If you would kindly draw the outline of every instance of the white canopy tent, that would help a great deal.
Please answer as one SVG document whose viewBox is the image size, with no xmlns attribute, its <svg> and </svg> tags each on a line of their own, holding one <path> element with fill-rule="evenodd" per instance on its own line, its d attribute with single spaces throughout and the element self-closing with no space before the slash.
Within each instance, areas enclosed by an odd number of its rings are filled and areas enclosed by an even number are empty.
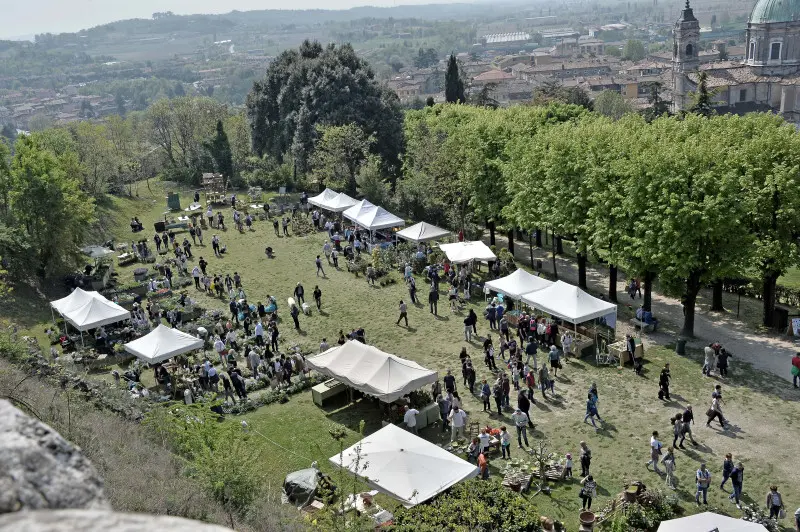
<svg viewBox="0 0 800 532">
<path fill-rule="evenodd" d="M 105 247 L 94 245 L 81 248 L 81 252 L 86 255 L 95 260 L 104 258 L 114 254 L 115 252 Z"/>
<path fill-rule="evenodd" d="M 204 344 L 203 340 L 178 330 L 170 328 L 160 324 L 157 328 L 140 338 L 124 345 L 125 350 L 145 362 L 152 364 L 164 361 L 176 356 L 202 348 Z"/>
<path fill-rule="evenodd" d="M 424 368 L 415 362 L 383 352 L 375 347 L 352 340 L 343 345 L 334 347 L 318 355 L 307 359 L 308 366 L 318 371 L 368 395 L 374 396 L 383 402 L 390 403 L 411 392 L 438 380 L 438 372 Z"/>
<path fill-rule="evenodd" d="M 402 239 L 414 242 L 425 242 L 442 238 L 450 235 L 451 233 L 446 230 L 424 222 L 421 222 L 397 232 L 397 236 Z"/>
<path fill-rule="evenodd" d="M 313 205 L 326 210 L 334 212 L 342 212 L 359 203 L 358 201 L 343 193 L 338 193 L 328 188 L 326 188 L 322 193 L 307 200 Z"/>
<path fill-rule="evenodd" d="M 522 269 L 518 269 L 510 275 L 504 277 L 486 282 L 485 285 L 495 291 L 503 294 L 513 299 L 519 300 L 525 294 L 527 294 L 548 288 L 553 285 L 553 282 L 530 273 Z"/>
<path fill-rule="evenodd" d="M 561 281 L 557 281 L 547 288 L 530 293 L 521 296 L 521 300 L 532 307 L 574 324 L 582 323 L 596 318 L 605 317 L 611 314 L 615 315 L 614 324 L 616 320 L 616 304 L 607 302 L 589 295 L 578 287 Z"/>
<path fill-rule="evenodd" d="M 382 208 L 374 205 L 367 200 L 363 200 L 343 212 L 343 216 L 360 226 L 370 231 L 389 228 L 398 227 L 405 225 L 405 221 Z"/>
<path fill-rule="evenodd" d="M 766 532 L 767 530 L 763 525 L 710 512 L 704 512 L 699 514 L 661 522 L 657 532 Z"/>
<path fill-rule="evenodd" d="M 340 458 L 338 454 L 330 458 L 330 462 L 364 478 L 370 486 L 385 493 L 401 502 L 405 507 L 409 508 L 426 501 L 459 482 L 479 475 L 477 467 L 440 447 L 405 430 L 394 425 L 390 424 L 345 450 Z"/>
<path fill-rule="evenodd" d="M 63 315 L 67 312 L 73 311 L 85 305 L 94 298 L 99 295 L 97 292 L 89 292 L 85 291 L 80 288 L 77 288 L 67 296 L 58 300 L 50 302 L 50 306 L 62 315 Z"/>
<path fill-rule="evenodd" d="M 460 242 L 448 244 L 440 244 L 440 248 L 452 263 L 457 264 L 470 262 L 474 260 L 485 261 L 493 261 L 497 259 L 496 256 L 487 245 L 480 241 L 470 241 L 468 242 Z"/>
<path fill-rule="evenodd" d="M 96 296 L 92 297 L 87 303 L 80 307 L 68 310 L 61 313 L 65 320 L 78 330 L 82 332 L 91 329 L 132 318 L 130 312 L 118 305 L 108 300 L 100 294 L 94 293 Z"/>
</svg>

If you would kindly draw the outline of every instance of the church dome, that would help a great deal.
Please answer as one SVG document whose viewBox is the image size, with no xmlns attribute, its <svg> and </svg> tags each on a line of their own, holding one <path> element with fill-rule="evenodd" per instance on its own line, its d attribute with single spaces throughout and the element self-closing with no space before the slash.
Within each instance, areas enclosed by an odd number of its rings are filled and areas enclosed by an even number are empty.
<svg viewBox="0 0 800 532">
<path fill-rule="evenodd" d="M 754 24 L 776 23 L 796 21 L 800 20 L 800 0 L 758 0 L 750 15 L 749 23 Z"/>
</svg>

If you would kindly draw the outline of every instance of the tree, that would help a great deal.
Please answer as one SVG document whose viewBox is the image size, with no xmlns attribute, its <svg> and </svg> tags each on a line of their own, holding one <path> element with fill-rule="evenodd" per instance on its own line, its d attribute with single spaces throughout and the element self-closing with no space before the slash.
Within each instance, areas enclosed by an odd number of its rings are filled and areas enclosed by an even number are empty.
<svg viewBox="0 0 800 532">
<path fill-rule="evenodd" d="M 106 126 L 93 124 L 88 122 L 80 122 L 71 128 L 72 135 L 75 140 L 74 144 L 81 167 L 83 178 L 82 189 L 88 194 L 99 199 L 108 191 L 108 183 L 114 181 L 119 168 L 115 155 L 114 146 L 110 140 Z"/>
<path fill-rule="evenodd" d="M 692 95 L 693 103 L 689 110 L 690 113 L 694 113 L 707 118 L 715 114 L 715 111 L 712 104 L 713 92 L 709 91 L 707 84 L 707 73 L 703 70 L 699 76 L 698 87 L 697 91 Z"/>
<path fill-rule="evenodd" d="M 497 89 L 497 83 L 486 83 L 481 89 L 475 97 L 473 103 L 479 107 L 485 107 L 495 109 L 499 107 L 498 101 L 492 97 L 492 93 Z"/>
<path fill-rule="evenodd" d="M 357 191 L 360 196 L 374 204 L 379 205 L 389 205 L 391 200 L 391 191 L 390 186 L 381 174 L 380 158 L 370 154 L 367 159 L 362 165 L 356 178 L 357 187 Z"/>
<path fill-rule="evenodd" d="M 613 57 L 621 57 L 623 52 L 622 51 L 618 46 L 606 46 L 605 49 L 605 55 Z"/>
<path fill-rule="evenodd" d="M 6 139 L 11 146 L 15 141 L 17 136 L 16 129 L 11 123 L 5 123 L 0 131 L 0 136 Z"/>
<path fill-rule="evenodd" d="M 639 61 L 643 59 L 647 56 L 647 51 L 645 45 L 641 41 L 634 39 L 629 39 L 625 45 L 622 53 L 622 57 L 627 60 L 634 61 Z"/>
<path fill-rule="evenodd" d="M 428 107 L 432 107 L 435 105 L 435 101 L 433 97 L 431 96 L 429 96 L 426 100 L 426 106 Z"/>
<path fill-rule="evenodd" d="M 358 191 L 357 177 L 362 165 L 369 155 L 371 146 L 375 141 L 373 137 L 368 137 L 355 123 L 342 126 L 322 126 L 318 128 L 320 140 L 312 157 L 312 163 L 313 173 L 321 189 L 326 186 L 343 189 L 348 195 L 356 195 Z"/>
<path fill-rule="evenodd" d="M 661 98 L 661 92 L 664 88 L 660 82 L 650 82 L 647 84 L 648 92 L 648 102 L 650 106 L 642 111 L 642 115 L 648 123 L 663 115 L 670 114 L 670 106 L 671 102 L 666 101 Z"/>
<path fill-rule="evenodd" d="M 533 105 L 547 105 L 553 102 L 559 102 L 572 105 L 578 105 L 587 109 L 592 110 L 594 105 L 589 95 L 585 90 L 579 87 L 564 87 L 559 80 L 548 80 L 534 90 L 533 95 Z"/>
<path fill-rule="evenodd" d="M 433 48 L 424 49 L 420 48 L 417 55 L 414 59 L 414 66 L 418 68 L 425 68 L 436 65 L 438 62 L 438 55 L 437 51 Z"/>
<path fill-rule="evenodd" d="M 402 125 L 402 114 L 397 94 L 379 84 L 368 63 L 359 57 L 350 45 L 323 45 L 306 41 L 299 48 L 283 52 L 271 63 L 264 79 L 256 82 L 247 98 L 247 114 L 252 140 L 252 149 L 259 158 L 267 154 L 281 163 L 288 154 L 299 172 L 307 170 L 317 140 L 315 126 L 340 126 L 354 124 L 369 136 L 374 136 L 371 152 L 381 157 L 383 168 L 391 174 L 400 168 L 399 156 L 403 148 Z"/>
<path fill-rule="evenodd" d="M 84 237 L 94 219 L 94 201 L 81 192 L 78 179 L 69 176 L 62 166 L 62 160 L 40 144 L 35 136 L 18 138 L 12 166 L 9 196 L 9 225 L 19 228 L 30 246 L 29 268 L 41 277 L 54 273 L 74 265 L 78 246 L 84 244 Z"/>
<path fill-rule="evenodd" d="M 617 120 L 626 114 L 633 112 L 633 108 L 622 96 L 619 92 L 607 90 L 600 93 L 594 100 L 594 110 L 599 113 L 612 119 Z"/>
<path fill-rule="evenodd" d="M 460 67 L 456 58 L 455 54 L 451 54 L 448 61 L 447 69 L 445 75 L 445 98 L 447 103 L 466 103 L 464 82 L 461 76 Z"/>
<path fill-rule="evenodd" d="M 222 120 L 217 120 L 216 134 L 212 141 L 206 143 L 206 149 L 213 162 L 215 171 L 221 174 L 230 181 L 233 177 L 234 170 L 233 165 L 233 158 L 230 144 L 224 128 Z"/>
</svg>

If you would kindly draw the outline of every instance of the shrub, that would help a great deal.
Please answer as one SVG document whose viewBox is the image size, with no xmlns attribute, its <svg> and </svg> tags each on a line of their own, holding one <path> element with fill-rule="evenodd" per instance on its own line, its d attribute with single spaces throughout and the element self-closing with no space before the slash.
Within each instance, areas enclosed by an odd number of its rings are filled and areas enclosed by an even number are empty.
<svg viewBox="0 0 800 532">
<path fill-rule="evenodd" d="M 486 481 L 477 479 L 473 479 L 457 485 L 428 503 L 422 504 L 409 509 L 401 508 L 394 515 L 394 530 L 408 532 L 421 530 L 478 531 L 498 530 L 497 523 L 503 523 L 502 530 L 509 532 L 537 532 L 542 530 L 539 515 L 526 499 L 501 485 L 499 479 Z"/>
</svg>

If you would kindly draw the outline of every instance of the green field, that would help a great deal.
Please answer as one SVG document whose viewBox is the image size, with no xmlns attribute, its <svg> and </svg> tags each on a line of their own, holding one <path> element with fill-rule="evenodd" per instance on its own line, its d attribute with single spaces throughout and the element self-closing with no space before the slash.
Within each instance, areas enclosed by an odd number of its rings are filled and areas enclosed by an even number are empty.
<svg viewBox="0 0 800 532">
<path fill-rule="evenodd" d="M 664 479 L 646 470 L 650 432 L 658 430 L 665 445 L 672 444 L 669 418 L 686 403 L 694 404 L 698 422 L 693 431 L 700 445 L 677 453 L 678 492 L 687 512 L 695 512 L 693 476 L 700 462 L 707 462 L 717 482 L 712 482 L 709 505 L 731 515 L 741 515 L 718 488 L 722 458 L 727 451 L 745 463 L 744 499 L 762 504 L 769 484 L 777 482 L 792 512 L 800 503 L 795 462 L 800 449 L 796 434 L 800 417 L 799 394 L 769 376 L 735 363 L 725 383 L 725 411 L 733 429 L 706 428 L 703 417 L 716 379 L 702 379 L 698 354 L 679 358 L 669 346 L 647 346 L 644 377 L 636 377 L 629 368 L 595 367 L 594 360 L 584 359 L 566 364 L 556 383 L 556 398 L 544 402 L 537 391 L 537 404 L 531 408 L 536 426 L 531 443 L 545 437 L 556 454 L 573 453 L 577 467 L 578 442 L 585 439 L 593 451 L 592 471 L 598 483 L 598 497 L 593 506 L 597 510 L 620 492 L 626 479 L 640 479 L 652 487 L 663 486 Z M 443 296 L 437 318 L 424 305 L 409 306 L 410 328 L 396 326 L 398 300 L 409 298 L 402 283 L 381 288 L 369 286 L 364 278 L 326 266 L 328 279 L 315 278 L 314 257 L 321 252 L 324 236 L 277 238 L 269 222 L 258 222 L 254 232 L 240 234 L 231 228 L 219 235 L 229 251 L 222 260 L 214 258 L 211 248 L 194 247 L 195 261 L 201 254 L 210 262 L 209 273 L 240 273 L 251 303 L 275 294 L 283 317 L 281 328 L 284 348 L 296 344 L 315 352 L 323 336 L 333 345 L 340 329 L 365 328 L 368 343 L 441 372 L 451 369 L 460 376 L 458 354 L 465 344 L 478 370 L 478 380 L 494 377 L 483 365 L 479 344 L 463 342 L 463 313 L 451 314 Z M 347 444 L 357 441 L 359 421 L 365 420 L 367 434 L 381 427 L 379 411 L 369 400 L 320 410 L 312 402 L 308 391 L 281 405 L 271 405 L 230 421 L 237 423 L 243 418 L 262 439 L 266 454 L 259 466 L 268 474 L 269 484 L 277 489 L 286 473 L 318 461 L 325 471 L 333 471 L 327 460 L 338 451 L 338 444 L 329 437 L 328 427 L 342 425 L 348 430 Z M 163 194 L 140 187 L 141 198 L 133 200 L 116 199 L 104 215 L 106 225 L 115 229 L 118 239 L 130 241 L 129 218 L 137 214 L 148 229 L 164 210 Z M 542 513 L 563 520 L 575 530 L 579 505 L 577 481 L 556 484 L 551 496 L 540 495 L 530 500 Z M 15 301 L 4 308 L 5 317 L 21 321 L 27 333 L 39 336 L 51 317 L 43 299 L 19 290 Z M 298 280 L 303 282 L 309 296 L 317 283 L 323 291 L 323 312 L 300 318 L 302 332 L 294 332 L 285 306 Z M 586 392 L 593 381 L 599 386 L 600 413 L 606 421 L 598 433 L 583 422 Z M 484 425 L 510 424 L 510 411 L 501 417 L 482 414 L 480 400 L 459 386 L 470 416 Z M 657 399 L 658 374 L 665 361 L 672 364 L 673 402 L 664 403 Z M 191 287 L 188 293 L 208 308 L 226 309 L 226 302 L 208 297 Z M 438 443 L 447 441 L 437 425 L 422 432 L 424 437 Z M 132 267 L 120 269 L 120 280 L 125 283 L 132 278 Z M 268 245 L 274 248 L 277 257 L 269 261 L 262 250 Z M 487 334 L 488 324 L 480 320 L 479 335 Z M 479 316 L 484 302 L 472 300 Z M 231 210 L 226 209 L 226 223 L 232 224 Z M 511 448 L 515 457 L 521 454 L 515 443 Z M 495 467 L 503 461 L 498 456 L 491 461 Z M 206 231 L 205 238 L 208 245 L 213 231 Z M 620 323 L 626 321 L 621 307 Z M 493 481 L 499 481 L 496 467 Z"/>
</svg>

